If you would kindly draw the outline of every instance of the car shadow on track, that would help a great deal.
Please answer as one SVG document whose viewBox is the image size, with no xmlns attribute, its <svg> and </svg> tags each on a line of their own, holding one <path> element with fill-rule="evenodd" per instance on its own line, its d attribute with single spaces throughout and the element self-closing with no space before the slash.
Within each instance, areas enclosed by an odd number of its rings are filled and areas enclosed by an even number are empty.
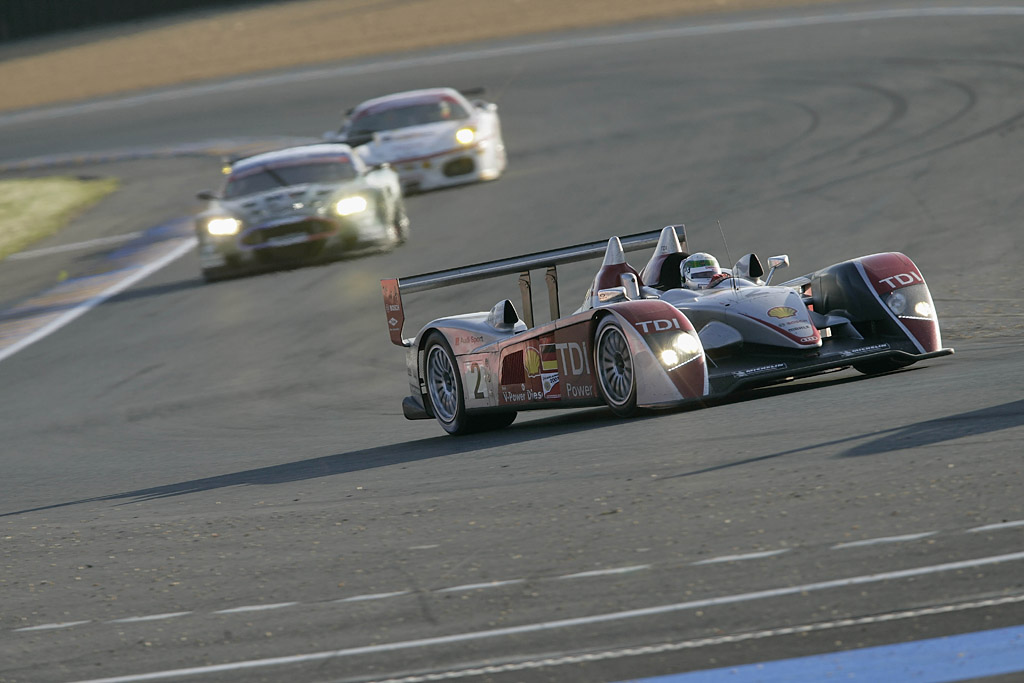
<svg viewBox="0 0 1024 683">
<path fill-rule="evenodd" d="M 136 503 L 239 486 L 269 486 L 351 473 L 448 456 L 517 445 L 527 442 L 621 424 L 623 420 L 614 418 L 606 408 L 595 408 L 531 421 L 502 430 L 456 438 L 441 436 L 380 446 L 214 476 L 63 502 L 0 514 L 5 517 L 90 503 L 105 502 Z"/>
<path fill-rule="evenodd" d="M 842 458 L 884 454 L 902 450 L 929 446 L 960 438 L 976 436 L 1024 426 L 1024 399 L 999 405 L 920 422 L 906 426 L 874 431 L 786 450 L 665 477 L 663 479 L 692 476 L 736 467 L 866 439 L 870 441 L 849 448 L 835 456 Z"/>
</svg>

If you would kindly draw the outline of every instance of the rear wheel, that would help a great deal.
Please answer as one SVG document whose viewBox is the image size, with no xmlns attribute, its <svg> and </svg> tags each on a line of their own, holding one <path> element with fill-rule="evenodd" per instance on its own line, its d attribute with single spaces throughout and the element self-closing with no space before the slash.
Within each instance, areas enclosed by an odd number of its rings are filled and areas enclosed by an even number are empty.
<svg viewBox="0 0 1024 683">
<path fill-rule="evenodd" d="M 424 373 L 426 382 L 427 394 L 433 412 L 439 424 L 450 434 L 457 435 L 469 433 L 471 425 L 466 410 L 462 384 L 455 357 L 443 335 L 433 331 L 428 337 L 425 347 Z"/>
<path fill-rule="evenodd" d="M 613 413 L 621 417 L 628 417 L 637 414 L 637 393 L 635 367 L 625 334 L 615 318 L 608 316 L 599 323 L 595 338 L 595 367 L 597 371 L 599 388 L 606 403 Z"/>
</svg>

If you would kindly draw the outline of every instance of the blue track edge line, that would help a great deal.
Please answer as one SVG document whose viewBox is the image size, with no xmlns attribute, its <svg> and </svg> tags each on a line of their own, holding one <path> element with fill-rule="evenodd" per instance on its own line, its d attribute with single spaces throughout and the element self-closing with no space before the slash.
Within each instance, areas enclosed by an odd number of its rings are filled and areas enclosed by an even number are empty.
<svg viewBox="0 0 1024 683">
<path fill-rule="evenodd" d="M 791 683 L 795 681 L 863 681 L 872 683 L 887 681 L 913 681 L 917 683 L 948 683 L 977 678 L 1024 672 L 1024 625 L 1005 628 L 812 656 L 639 679 L 623 683 L 772 683 Z"/>
</svg>

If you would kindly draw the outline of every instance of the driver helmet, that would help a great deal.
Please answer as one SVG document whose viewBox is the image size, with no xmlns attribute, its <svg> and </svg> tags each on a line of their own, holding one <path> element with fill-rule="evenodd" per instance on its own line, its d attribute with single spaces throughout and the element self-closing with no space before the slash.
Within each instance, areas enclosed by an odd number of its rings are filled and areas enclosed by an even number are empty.
<svg viewBox="0 0 1024 683">
<path fill-rule="evenodd" d="M 694 253 L 687 258 L 680 264 L 680 274 L 685 287 L 693 289 L 702 289 L 707 287 L 711 279 L 722 272 L 715 257 L 706 253 Z"/>
</svg>

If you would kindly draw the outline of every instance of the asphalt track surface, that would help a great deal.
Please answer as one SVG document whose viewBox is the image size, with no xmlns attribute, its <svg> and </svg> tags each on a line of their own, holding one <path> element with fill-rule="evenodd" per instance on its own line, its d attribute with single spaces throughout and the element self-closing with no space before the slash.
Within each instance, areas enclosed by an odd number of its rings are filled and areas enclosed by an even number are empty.
<svg viewBox="0 0 1024 683">
<path fill-rule="evenodd" d="M 486 85 L 499 101 L 511 160 L 508 174 L 497 182 L 411 198 L 412 239 L 392 254 L 211 285 L 201 285 L 191 253 L 0 364 L 0 681 L 86 680 L 311 681 L 422 680 L 429 674 L 488 681 L 615 681 L 919 640 L 1024 624 L 1024 505 L 1020 491 L 1024 409 L 1019 281 L 1024 147 L 1024 17 L 1009 14 L 834 20 L 882 6 L 869 3 L 621 28 L 634 38 L 586 45 L 578 39 L 617 32 L 567 34 L 567 46 L 329 77 L 307 78 L 19 121 L 0 118 L 0 160 L 236 136 L 314 135 L 331 126 L 340 108 L 381 93 L 432 84 Z M 503 432 L 454 439 L 430 422 L 405 422 L 398 405 L 406 387 L 402 352 L 388 344 L 377 280 L 685 222 L 692 247 L 724 255 L 718 219 L 733 253 L 790 254 L 793 276 L 852 256 L 894 249 L 912 256 L 929 281 L 953 356 L 873 379 L 848 371 L 747 394 L 707 407 L 621 421 L 603 409 L 527 415 Z M 206 158 L 74 166 L 71 171 L 126 177 L 126 191 L 46 246 L 144 229 L 193 210 L 192 193 L 217 182 L 216 164 Z M 485 308 L 517 291 L 513 281 L 409 297 L 410 329 L 439 313 Z M 62 253 L 0 265 L 4 301 L 62 270 L 88 268 L 102 253 Z M 833 20 L 666 35 L 650 31 L 812 15 Z M 563 308 L 574 304 L 592 270 L 582 265 L 563 273 Z"/>
</svg>

